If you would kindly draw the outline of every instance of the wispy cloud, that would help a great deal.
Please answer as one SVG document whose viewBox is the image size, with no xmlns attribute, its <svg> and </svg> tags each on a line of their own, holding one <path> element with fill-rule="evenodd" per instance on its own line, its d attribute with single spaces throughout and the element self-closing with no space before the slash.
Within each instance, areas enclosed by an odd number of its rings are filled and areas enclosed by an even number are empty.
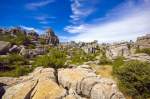
<svg viewBox="0 0 150 99">
<path fill-rule="evenodd" d="M 71 0 L 71 5 L 72 15 L 70 15 L 71 21 L 72 23 L 76 23 L 82 20 L 92 13 L 93 11 L 94 13 L 95 9 L 94 3 L 91 3 L 95 1 L 96 0 L 90 1 L 92 0 L 88 1 L 90 0 Z"/>
<path fill-rule="evenodd" d="M 87 41 L 98 40 L 101 42 L 111 42 L 123 40 L 128 40 L 132 39 L 134 40 L 137 36 L 142 35 L 148 33 L 150 33 L 150 1 L 146 0 L 139 0 L 138 3 L 133 1 L 131 1 L 129 0 L 129 1 L 122 4 L 121 4 L 112 10 L 111 12 L 107 13 L 106 17 L 104 18 L 105 20 L 104 22 L 100 20 L 91 24 L 86 23 L 78 25 L 72 25 L 65 27 L 65 29 L 64 30 L 70 33 L 76 33 L 76 36 L 74 36 L 70 37 L 70 40 L 83 41 Z"/>
<path fill-rule="evenodd" d="M 56 0 L 42 0 L 39 2 L 32 2 L 25 5 L 26 8 L 30 10 L 35 10 L 39 8 L 47 5 L 54 2 Z"/>
<path fill-rule="evenodd" d="M 32 27 L 30 27 L 22 25 L 23 26 L 19 26 L 22 28 L 29 31 L 33 30 L 34 31 L 40 34 L 44 33 L 44 30 L 43 29 L 39 29 Z"/>
<path fill-rule="evenodd" d="M 40 15 L 42 16 L 37 16 L 34 18 L 40 22 L 38 23 L 45 24 L 52 23 L 55 18 L 56 20 L 56 17 L 51 16 L 51 17 L 47 15 Z"/>
</svg>

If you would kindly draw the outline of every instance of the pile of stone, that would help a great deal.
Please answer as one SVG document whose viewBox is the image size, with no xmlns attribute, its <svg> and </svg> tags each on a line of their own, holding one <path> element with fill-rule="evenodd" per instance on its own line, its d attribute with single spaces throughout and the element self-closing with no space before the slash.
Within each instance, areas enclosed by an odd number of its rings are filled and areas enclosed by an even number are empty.
<svg viewBox="0 0 150 99">
<path fill-rule="evenodd" d="M 55 70 L 52 68 L 45 68 L 39 67 L 37 68 L 31 73 L 27 76 L 24 76 L 17 78 L 0 77 L 0 83 L 4 84 L 2 85 L 0 89 L 3 89 L 3 94 L 1 94 L 2 98 L 3 99 L 125 99 L 123 95 L 118 89 L 115 82 L 113 80 L 104 78 L 97 76 L 93 70 L 89 68 L 89 66 L 82 65 L 82 66 L 70 68 L 65 68 L 67 69 L 61 68 L 62 69 Z"/>
</svg>

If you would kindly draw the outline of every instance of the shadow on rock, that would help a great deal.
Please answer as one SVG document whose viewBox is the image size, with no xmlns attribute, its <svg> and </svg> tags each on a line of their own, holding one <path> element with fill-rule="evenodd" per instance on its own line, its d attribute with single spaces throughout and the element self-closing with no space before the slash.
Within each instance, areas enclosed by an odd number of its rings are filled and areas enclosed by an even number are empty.
<svg viewBox="0 0 150 99">
<path fill-rule="evenodd" d="M 4 86 L 6 86 L 6 84 L 0 83 L 0 99 L 2 99 L 3 94 L 4 96 L 5 90 Z"/>
</svg>

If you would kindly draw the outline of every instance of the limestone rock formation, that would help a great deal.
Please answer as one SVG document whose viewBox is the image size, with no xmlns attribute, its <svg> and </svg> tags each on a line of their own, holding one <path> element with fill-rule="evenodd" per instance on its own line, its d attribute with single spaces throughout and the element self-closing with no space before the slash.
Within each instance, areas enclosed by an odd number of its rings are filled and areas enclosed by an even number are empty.
<svg viewBox="0 0 150 99">
<path fill-rule="evenodd" d="M 145 48 L 150 48 L 150 34 L 147 34 L 147 35 L 140 37 L 137 38 L 136 44 L 140 49 Z"/>
<path fill-rule="evenodd" d="M 28 76 L 24 76 L 17 79 L 27 79 L 19 83 L 17 83 L 17 82 L 7 88 L 5 93 L 2 98 L 3 99 L 32 99 L 30 98 L 35 99 L 59 99 L 64 96 L 65 96 L 66 92 L 66 90 L 58 85 L 56 82 L 56 79 L 54 75 L 54 69 L 50 68 L 44 68 L 38 67 L 40 68 L 35 69 L 33 73 L 29 74 Z M 1 79 L 0 82 L 3 82 Z"/>
<path fill-rule="evenodd" d="M 9 49 L 11 46 L 10 42 L 0 41 L 0 54 L 6 54 L 9 50 Z"/>
<path fill-rule="evenodd" d="M 2 99 L 125 99 L 123 95 L 118 89 L 115 82 L 114 81 L 110 79 L 102 78 L 99 76 L 97 76 L 93 70 L 89 68 L 86 68 L 89 66 L 82 65 L 82 66 L 70 68 L 65 68 L 67 69 L 62 68 L 57 70 L 55 70 L 52 68 L 44 68 L 40 67 L 36 68 L 33 72 L 26 76 L 22 76 L 18 78 L 14 78 L 4 77 L 0 78 L 0 83 L 2 83 L 5 85 L 2 87 L 0 87 L 1 88 L 5 88 L 3 87 L 6 86 L 4 95 L 0 94 L 1 97 L 2 95 Z"/>
<path fill-rule="evenodd" d="M 52 29 L 47 29 L 46 34 L 45 36 L 44 34 L 42 38 L 45 39 L 46 43 L 47 44 L 54 45 L 54 46 L 58 44 L 59 44 L 59 40 L 58 37 L 57 37 Z"/>
<path fill-rule="evenodd" d="M 79 67 L 78 68 L 64 69 L 59 69 L 58 72 L 58 78 L 59 84 L 60 84 L 65 88 L 74 92 L 74 96 L 76 96 L 76 94 L 85 96 L 83 98 L 92 99 L 125 99 L 123 95 L 118 89 L 115 82 L 109 79 L 98 77 L 100 76 L 96 76 L 96 74 L 92 71 L 94 70 Z M 70 95 L 66 98 L 70 97 L 75 98 L 71 95 Z M 81 99 L 81 98 L 77 98 L 77 99 Z"/>
<path fill-rule="evenodd" d="M 130 55 L 130 50 L 127 42 L 122 42 L 124 43 L 119 43 L 111 45 L 108 46 L 106 50 L 106 56 L 110 59 L 114 59 L 119 56 L 121 56 L 125 57 Z"/>
</svg>

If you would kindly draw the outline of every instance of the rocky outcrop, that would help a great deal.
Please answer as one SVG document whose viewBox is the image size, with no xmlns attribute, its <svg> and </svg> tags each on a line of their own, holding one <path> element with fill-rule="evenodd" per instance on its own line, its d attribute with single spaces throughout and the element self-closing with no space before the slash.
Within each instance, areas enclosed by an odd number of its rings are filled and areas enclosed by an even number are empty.
<svg viewBox="0 0 150 99">
<path fill-rule="evenodd" d="M 118 90 L 115 82 L 109 79 L 103 78 L 100 77 L 96 75 L 94 71 L 90 69 L 78 67 L 79 68 L 63 69 L 59 69 L 58 72 L 58 78 L 59 84 L 63 86 L 65 88 L 69 90 L 69 91 L 72 90 L 72 91 L 76 97 L 77 97 L 76 94 L 79 95 L 84 96 L 81 98 L 89 99 L 89 98 L 92 99 L 125 99 L 123 95 Z M 73 97 L 72 94 L 67 97 Z M 79 99 L 81 99 L 80 98 L 76 98 Z"/>
<path fill-rule="evenodd" d="M 146 48 L 150 48 L 150 34 L 146 34 L 148 35 L 142 36 L 137 38 L 136 45 L 141 49 Z"/>
<path fill-rule="evenodd" d="M 0 56 L 2 54 L 6 54 L 9 50 L 9 49 L 11 46 L 10 42 L 0 41 Z"/>
<path fill-rule="evenodd" d="M 111 45 L 109 45 L 106 49 L 106 56 L 110 59 L 114 59 L 119 56 L 123 56 L 124 57 L 129 56 L 131 52 L 130 53 L 129 43 L 125 42 L 121 43 L 119 43 Z"/>
<path fill-rule="evenodd" d="M 127 62 L 129 60 L 137 60 L 145 62 L 150 62 L 150 56 L 147 54 L 143 53 L 139 53 L 137 54 L 133 54 L 127 57 L 126 58 Z"/>
<path fill-rule="evenodd" d="M 58 44 L 59 44 L 59 40 L 58 37 L 57 37 L 52 29 L 48 29 L 46 32 L 46 35 L 43 35 L 42 38 L 45 39 L 46 43 L 47 44 L 54 45 L 54 46 Z"/>
<path fill-rule="evenodd" d="M 26 76 L 24 76 L 17 78 L 8 78 L 4 77 L 0 79 L 0 83 L 4 83 L 7 84 L 4 95 L 3 94 L 2 99 L 125 99 L 118 89 L 115 82 L 114 81 L 110 79 L 102 78 L 101 77 L 96 75 L 95 72 L 86 65 L 82 65 L 78 67 L 68 68 L 65 69 L 63 68 L 56 70 L 55 70 L 51 68 L 44 68 L 40 67 L 36 68 L 33 72 Z M 9 82 L 13 81 L 12 82 L 12 83 Z"/>
<path fill-rule="evenodd" d="M 5 93 L 2 98 L 3 99 L 32 99 L 30 98 L 35 99 L 60 99 L 60 98 L 65 96 L 66 94 L 66 90 L 60 86 L 56 83 L 56 78 L 54 74 L 55 73 L 54 69 L 50 68 L 44 68 L 38 67 L 40 68 L 36 68 L 33 73 L 29 74 L 28 76 L 24 76 L 17 79 L 24 79 L 24 81 L 20 81 L 19 83 L 17 82 L 10 85 L 12 86 L 8 86 L 10 87 L 6 89 Z M 4 83 L 1 79 L 0 82 L 2 82 Z"/>
</svg>

